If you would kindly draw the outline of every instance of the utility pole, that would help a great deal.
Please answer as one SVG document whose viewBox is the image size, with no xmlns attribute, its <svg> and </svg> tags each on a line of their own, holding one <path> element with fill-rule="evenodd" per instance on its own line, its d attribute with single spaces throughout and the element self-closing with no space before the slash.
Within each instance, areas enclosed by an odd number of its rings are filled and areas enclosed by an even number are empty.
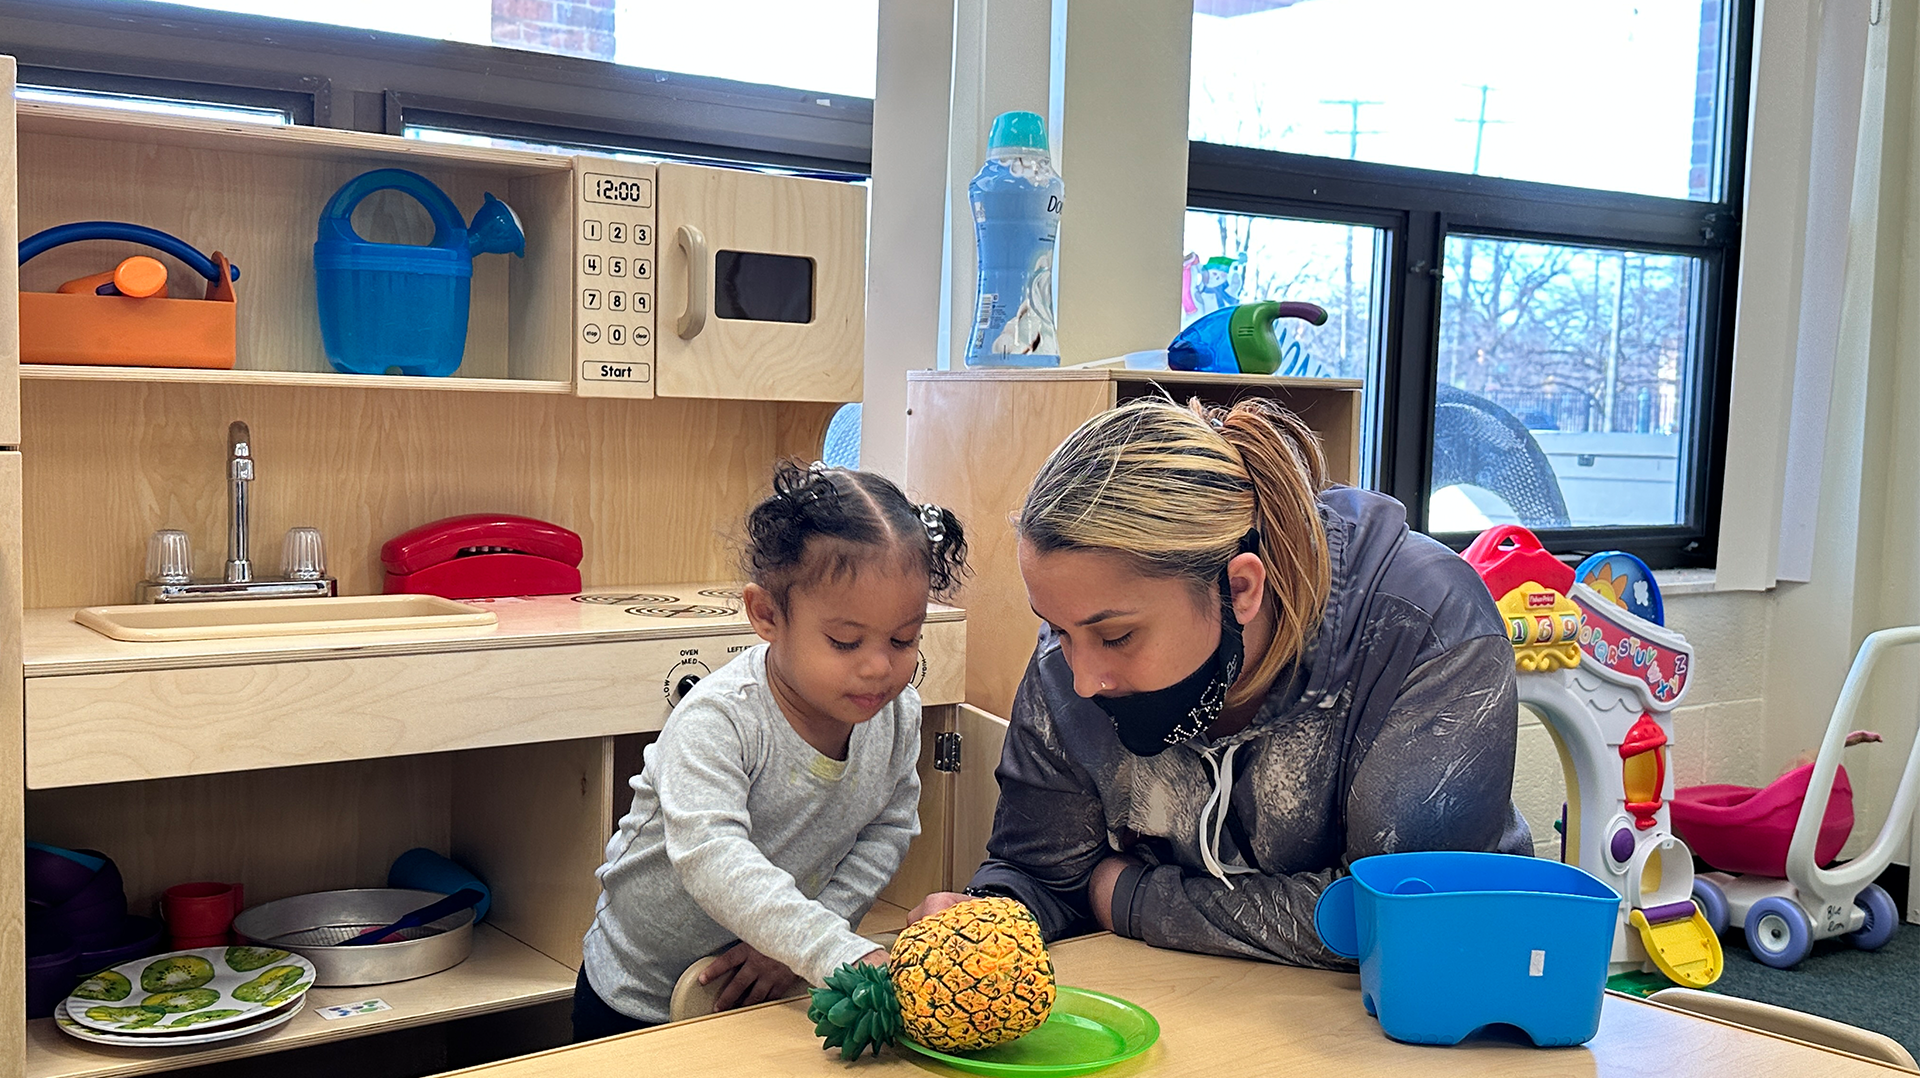
<svg viewBox="0 0 1920 1078">
<path fill-rule="evenodd" d="M 1508 122 L 1501 120 L 1488 120 L 1487 105 L 1491 87 L 1483 82 L 1475 87 L 1479 92 L 1478 116 L 1455 121 L 1475 124 L 1475 134 L 1471 173 L 1478 176 L 1481 166 L 1485 130 L 1488 125 Z M 1471 292 L 1475 242 L 1473 238 L 1463 236 L 1460 293 L 1461 310 L 1456 325 L 1465 326 L 1464 320 L 1470 317 Z M 1458 385 L 1459 350 L 1464 341 L 1464 336 L 1456 336 L 1456 346 L 1450 358 L 1451 384 Z"/>
<path fill-rule="evenodd" d="M 1351 370 L 1353 366 L 1349 349 L 1354 330 L 1353 321 L 1354 304 L 1353 287 L 1353 226 L 1347 226 L 1345 236 L 1344 293 L 1340 330 L 1340 348 L 1343 370 Z M 1358 137 L 1363 134 L 1375 134 L 1379 131 L 1360 129 L 1358 117 L 1361 107 L 1381 104 L 1381 102 L 1355 99 L 1322 99 L 1324 104 L 1346 106 L 1349 111 L 1349 125 L 1344 129 L 1328 129 L 1328 134 L 1347 134 L 1349 143 L 1348 160 L 1357 159 Z"/>
<path fill-rule="evenodd" d="M 1506 123 L 1510 121 L 1487 119 L 1487 105 L 1491 87 L 1484 83 L 1471 87 L 1479 91 L 1479 104 L 1477 117 L 1456 119 L 1456 122 L 1475 124 L 1474 149 L 1470 173 L 1477 176 L 1480 172 L 1485 131 L 1488 125 Z"/>
</svg>

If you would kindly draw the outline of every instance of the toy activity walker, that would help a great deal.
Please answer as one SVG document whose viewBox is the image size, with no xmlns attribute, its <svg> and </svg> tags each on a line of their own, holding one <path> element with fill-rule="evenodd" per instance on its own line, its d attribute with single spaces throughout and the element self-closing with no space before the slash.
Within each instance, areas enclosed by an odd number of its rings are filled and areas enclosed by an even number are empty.
<svg viewBox="0 0 1920 1078">
<path fill-rule="evenodd" d="M 1577 573 L 1546 552 L 1529 530 L 1507 524 L 1482 533 L 1463 554 L 1485 581 L 1507 623 L 1515 651 L 1519 700 L 1544 721 L 1561 757 L 1568 793 L 1562 824 L 1562 859 L 1604 881 L 1620 896 L 1608 973 L 1642 970 L 1648 962 L 1680 985 L 1699 988 L 1717 981 L 1723 965 L 1722 948 L 1709 920 L 1694 903 L 1692 852 L 1670 827 L 1672 712 L 1686 694 L 1693 653 L 1683 636 L 1635 612 L 1661 613 L 1657 585 L 1643 563 L 1625 554 L 1595 555 Z"/>
<path fill-rule="evenodd" d="M 1698 840 L 1707 862 L 1728 870 L 1702 873 L 1693 881 L 1693 895 L 1715 932 L 1741 927 L 1757 960 L 1783 970 L 1803 961 L 1817 940 L 1844 936 L 1863 950 L 1875 950 L 1889 942 L 1902 919 L 1892 897 L 1874 882 L 1901 849 L 1920 789 L 1920 742 L 1910 752 L 1888 814 L 1874 842 L 1862 854 L 1840 865 L 1824 869 L 1844 844 L 1852 827 L 1852 789 L 1839 762 L 1876 666 L 1891 650 L 1920 642 L 1920 625 L 1871 632 L 1861 644 L 1842 688 L 1814 762 L 1792 770 L 1762 790 L 1720 785 L 1679 790 L 1674 821 Z"/>
</svg>

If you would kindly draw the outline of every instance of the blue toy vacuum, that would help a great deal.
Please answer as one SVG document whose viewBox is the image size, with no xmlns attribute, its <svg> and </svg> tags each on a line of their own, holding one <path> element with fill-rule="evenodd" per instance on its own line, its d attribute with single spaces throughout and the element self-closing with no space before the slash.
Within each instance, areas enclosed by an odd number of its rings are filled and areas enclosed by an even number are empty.
<svg viewBox="0 0 1920 1078">
<path fill-rule="evenodd" d="M 525 235 L 513 210 L 490 193 L 468 225 L 455 204 L 438 186 L 419 174 L 404 169 L 378 169 L 356 177 L 334 193 L 321 214 L 314 251 L 317 297 L 324 349 L 330 364 L 343 373 L 380 374 L 396 368 L 406 375 L 445 376 L 454 373 L 463 358 L 467 329 L 473 257 L 485 253 L 524 255 Z M 366 242 L 353 229 L 350 217 L 362 199 L 381 190 L 399 190 L 420 201 L 434 223 L 434 236 L 427 246 Z"/>
<path fill-rule="evenodd" d="M 1274 374 L 1281 371 L 1287 357 L 1273 327 L 1278 318 L 1298 318 L 1317 326 L 1326 324 L 1327 310 L 1313 303 L 1285 301 L 1262 301 L 1223 308 L 1204 315 L 1179 333 L 1166 351 L 1169 369 L 1196 372 Z"/>
</svg>

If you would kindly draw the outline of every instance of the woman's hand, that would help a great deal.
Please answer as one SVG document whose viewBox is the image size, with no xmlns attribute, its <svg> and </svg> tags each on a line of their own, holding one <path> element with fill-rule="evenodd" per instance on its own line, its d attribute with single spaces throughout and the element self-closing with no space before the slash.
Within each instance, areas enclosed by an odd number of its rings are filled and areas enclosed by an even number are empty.
<svg viewBox="0 0 1920 1078">
<path fill-rule="evenodd" d="M 971 896 L 954 892 L 938 892 L 927 895 L 909 914 L 909 924 L 921 919 L 939 913 L 960 903 L 971 900 Z"/>
<path fill-rule="evenodd" d="M 885 969 L 890 963 L 890 952 L 885 949 L 876 949 L 865 956 L 859 961 L 863 964 L 878 966 Z"/>
<path fill-rule="evenodd" d="M 746 943 L 739 943 L 722 954 L 701 973 L 699 980 L 703 986 L 723 977 L 729 978 L 714 1003 L 714 1011 L 718 1012 L 786 997 L 801 979 L 783 964 L 762 954 Z"/>
</svg>

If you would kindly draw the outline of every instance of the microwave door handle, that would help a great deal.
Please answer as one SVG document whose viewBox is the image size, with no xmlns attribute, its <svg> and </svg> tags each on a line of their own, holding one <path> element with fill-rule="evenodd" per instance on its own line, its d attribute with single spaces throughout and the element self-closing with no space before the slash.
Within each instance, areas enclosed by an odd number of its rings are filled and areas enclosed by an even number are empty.
<svg viewBox="0 0 1920 1078">
<path fill-rule="evenodd" d="M 687 258 L 687 303 L 685 311 L 676 322 L 676 332 L 681 339 L 690 340 L 701 333 L 707 321 L 710 303 L 709 255 L 705 238 L 696 227 L 684 224 L 677 227 L 677 243 Z"/>
</svg>

